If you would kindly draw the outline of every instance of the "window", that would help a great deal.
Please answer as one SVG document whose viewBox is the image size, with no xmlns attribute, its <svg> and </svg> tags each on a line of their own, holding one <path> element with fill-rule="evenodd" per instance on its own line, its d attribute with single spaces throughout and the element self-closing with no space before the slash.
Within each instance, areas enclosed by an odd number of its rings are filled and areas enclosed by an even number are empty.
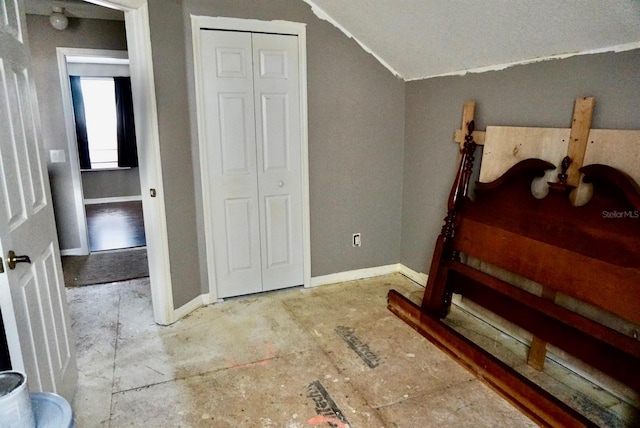
<svg viewBox="0 0 640 428">
<path fill-rule="evenodd" d="M 81 77 L 80 79 L 85 111 L 86 128 L 91 169 L 118 168 L 118 161 L 117 119 L 114 78 L 93 78 Z"/>
<path fill-rule="evenodd" d="M 137 167 L 138 163 L 130 77 L 90 77 L 69 75 L 80 166 L 82 170 Z"/>
</svg>

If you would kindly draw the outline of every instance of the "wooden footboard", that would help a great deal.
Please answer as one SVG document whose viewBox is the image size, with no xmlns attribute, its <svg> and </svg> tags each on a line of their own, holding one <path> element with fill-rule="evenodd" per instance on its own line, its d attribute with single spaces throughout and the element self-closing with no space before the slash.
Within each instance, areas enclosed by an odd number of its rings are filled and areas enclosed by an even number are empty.
<svg viewBox="0 0 640 428">
<path fill-rule="evenodd" d="M 558 399 L 523 376 L 449 327 L 440 320 L 423 312 L 418 306 L 394 290 L 388 293 L 388 309 L 447 354 L 474 374 L 537 423 L 542 426 L 559 427 L 593 427 L 597 426 Z"/>
</svg>

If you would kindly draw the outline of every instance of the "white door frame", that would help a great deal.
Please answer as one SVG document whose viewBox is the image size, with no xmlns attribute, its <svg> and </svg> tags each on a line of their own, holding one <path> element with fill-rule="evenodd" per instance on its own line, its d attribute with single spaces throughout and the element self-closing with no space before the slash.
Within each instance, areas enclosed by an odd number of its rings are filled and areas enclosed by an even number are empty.
<svg viewBox="0 0 640 428">
<path fill-rule="evenodd" d="M 74 57 L 99 58 L 119 60 L 128 60 L 127 51 L 106 50 L 57 47 L 57 57 L 60 80 L 63 110 L 67 140 L 68 160 L 71 173 L 73 192 L 73 200 L 77 221 L 77 229 L 81 246 L 76 248 L 61 250 L 61 255 L 89 255 L 89 250 L 86 215 L 83 192 L 81 170 L 77 142 L 77 138 L 69 78 L 68 67 L 68 59 Z"/>
<path fill-rule="evenodd" d="M 106 7 L 123 11 L 125 15 L 126 34 L 130 66 L 135 124 L 138 146 L 139 165 L 144 219 L 154 319 L 157 324 L 167 325 L 176 321 L 178 317 L 174 308 L 171 277 L 165 204 L 161 163 L 157 111 L 149 22 L 148 0 L 85 0 L 91 3 Z M 155 197 L 150 196 L 151 189 L 155 190 Z"/>
<path fill-rule="evenodd" d="M 204 111 L 203 86 L 201 68 L 200 41 L 200 30 L 205 29 L 230 30 L 252 32 L 274 33 L 296 35 L 298 39 L 299 57 L 301 138 L 302 203 L 303 222 L 303 267 L 304 271 L 303 282 L 305 287 L 311 287 L 310 227 L 309 188 L 308 137 L 307 89 L 306 44 L 306 24 L 283 21 L 266 21 L 220 17 L 214 17 L 191 15 L 197 113 L 203 206 L 206 256 L 207 263 L 210 301 L 217 301 L 217 287 L 216 283 L 213 229 L 211 222 L 212 215 L 209 195 L 211 189 L 209 176 L 210 172 L 206 160 L 207 144 L 204 124 L 206 119 L 203 115 Z"/>
</svg>

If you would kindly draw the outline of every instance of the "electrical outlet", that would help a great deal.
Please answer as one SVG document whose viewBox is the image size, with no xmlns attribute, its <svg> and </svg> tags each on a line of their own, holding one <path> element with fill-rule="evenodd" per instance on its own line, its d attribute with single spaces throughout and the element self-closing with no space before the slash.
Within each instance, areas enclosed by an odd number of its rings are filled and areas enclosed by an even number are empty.
<svg viewBox="0 0 640 428">
<path fill-rule="evenodd" d="M 354 233 L 352 239 L 352 246 L 355 247 L 361 247 L 361 233 Z"/>
</svg>

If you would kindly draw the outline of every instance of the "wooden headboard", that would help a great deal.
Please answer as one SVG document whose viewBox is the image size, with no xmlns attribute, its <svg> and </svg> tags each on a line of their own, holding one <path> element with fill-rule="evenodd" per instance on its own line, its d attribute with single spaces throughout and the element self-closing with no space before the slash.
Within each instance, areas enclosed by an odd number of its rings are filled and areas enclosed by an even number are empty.
<svg viewBox="0 0 640 428">
<path fill-rule="evenodd" d="M 573 298 L 635 324 L 640 324 L 640 188 L 630 177 L 614 168 L 598 164 L 581 167 L 582 182 L 593 185 L 592 198 L 583 206 L 574 206 L 569 199 L 574 186 L 567 183 L 567 171 L 572 160 L 564 159 L 557 182 L 549 183 L 547 196 L 535 198 L 531 192 L 532 181 L 558 166 L 539 159 L 526 159 L 513 166 L 495 181 L 476 184 L 474 200 L 469 197 L 469 184 L 476 146 L 473 136 L 474 124 L 470 121 L 455 182 L 450 193 L 445 224 L 437 240 L 422 303 L 418 306 L 392 289 L 388 297 L 389 309 L 485 381 L 538 423 L 551 426 L 591 426 L 591 422 L 440 321 L 449 313 L 452 293 L 459 294 L 530 332 L 536 337 L 557 347 L 640 392 L 640 341 L 560 306 L 544 296 L 538 296 L 473 267 L 464 260 L 471 257 L 540 284 L 547 290 Z"/>
<path fill-rule="evenodd" d="M 570 204 L 569 196 L 572 186 L 554 183 L 549 188 L 549 195 L 537 200 L 531 193 L 531 183 L 536 176 L 544 176 L 545 170 L 555 167 L 542 160 L 531 159 L 520 162 L 497 180 L 489 184 L 477 183 L 474 202 L 465 196 L 457 211 L 457 222 L 452 249 L 546 285 L 555 291 L 578 299 L 640 325 L 640 194 L 636 184 L 617 170 L 603 165 L 591 165 L 581 168 L 585 182 L 592 182 L 594 187 L 592 199 L 585 206 L 575 207 Z"/>
</svg>

